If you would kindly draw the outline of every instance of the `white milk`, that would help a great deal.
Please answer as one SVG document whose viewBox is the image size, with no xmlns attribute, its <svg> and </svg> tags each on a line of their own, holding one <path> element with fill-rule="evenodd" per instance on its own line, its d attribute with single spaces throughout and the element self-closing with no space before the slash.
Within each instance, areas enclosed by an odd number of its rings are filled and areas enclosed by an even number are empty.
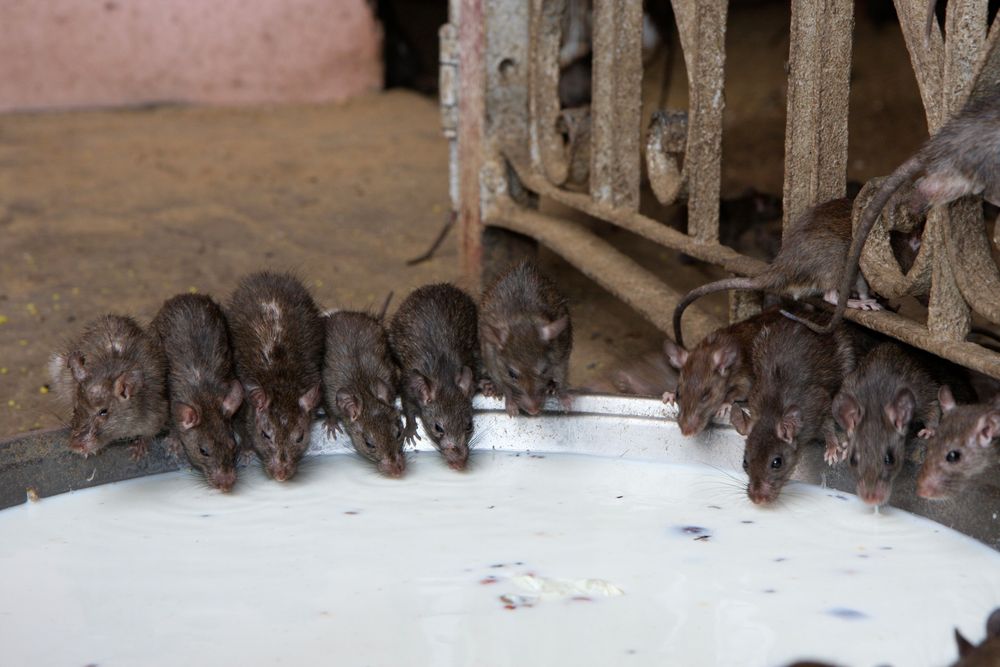
<svg viewBox="0 0 1000 667">
<path fill-rule="evenodd" d="M 890 508 L 877 516 L 852 496 L 796 483 L 787 488 L 777 508 L 757 509 L 744 496 L 742 477 L 702 468 L 573 455 L 478 452 L 467 475 L 448 470 L 432 452 L 412 455 L 405 480 L 381 479 L 353 455 L 315 456 L 292 484 L 271 483 L 255 470 L 244 472 L 233 496 L 206 490 L 188 473 L 169 474 L 68 494 L 0 512 L 0 661 L 6 665 L 273 665 L 657 665 L 776 665 L 807 656 L 852 665 L 942 665 L 956 659 L 952 627 L 979 641 L 987 614 L 1000 603 L 1000 554 L 947 529 Z"/>
</svg>

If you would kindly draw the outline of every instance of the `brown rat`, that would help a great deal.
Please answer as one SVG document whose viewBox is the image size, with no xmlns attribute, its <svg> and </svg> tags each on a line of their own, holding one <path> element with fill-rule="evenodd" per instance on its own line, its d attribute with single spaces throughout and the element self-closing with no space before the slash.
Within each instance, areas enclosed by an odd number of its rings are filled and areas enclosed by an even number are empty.
<svg viewBox="0 0 1000 667">
<path fill-rule="evenodd" d="M 635 355 L 614 364 L 599 378 L 588 384 L 584 391 L 589 393 L 620 394 L 648 397 L 659 397 L 677 386 L 677 372 L 670 364 L 663 346 L 659 348 Z"/>
<path fill-rule="evenodd" d="M 400 393 L 407 420 L 407 436 L 415 435 L 417 414 L 423 422 L 425 431 L 450 466 L 458 471 L 464 469 L 469 455 L 469 442 L 473 432 L 472 396 L 476 388 L 474 372 L 479 366 L 478 357 L 477 308 L 475 303 L 465 292 L 449 283 L 423 286 L 411 293 L 401 304 L 392 319 L 389 329 L 389 339 L 401 372 Z"/>
<path fill-rule="evenodd" d="M 956 628 L 954 633 L 960 660 L 954 663 L 951 667 L 997 667 L 1000 663 L 1000 608 L 994 610 L 988 618 L 986 625 L 986 638 L 977 646 L 968 641 Z"/>
<path fill-rule="evenodd" d="M 981 195 L 992 204 L 1000 204 L 1000 87 L 995 87 L 983 94 L 969 99 L 959 113 L 954 116 L 910 158 L 885 179 L 864 209 L 844 264 L 837 272 L 839 287 L 836 309 L 830 322 L 822 326 L 790 314 L 791 319 L 797 319 L 819 333 L 828 333 L 839 323 L 848 304 L 849 293 L 861 276 L 859 270 L 859 260 L 870 231 L 883 209 L 898 190 L 923 171 L 906 203 L 912 211 L 922 213 L 932 207 L 946 204 L 967 195 Z"/>
<path fill-rule="evenodd" d="M 488 379 L 484 386 L 485 393 L 504 396 L 508 415 L 515 416 L 520 409 L 532 416 L 540 413 L 547 395 L 555 394 L 566 407 L 570 401 L 566 388 L 569 358 L 572 346 L 572 328 L 566 300 L 551 280 L 541 274 L 534 262 L 524 261 L 507 270 L 485 291 L 480 305 L 479 322 L 482 362 Z"/>
<path fill-rule="evenodd" d="M 1000 470 L 1000 401 L 996 400 L 989 404 L 958 405 L 949 387 L 945 385 L 940 388 L 938 398 L 942 414 L 936 433 L 928 443 L 925 459 L 917 478 L 917 495 L 926 499 L 942 499 L 958 494 L 970 481 L 990 470 Z"/>
<path fill-rule="evenodd" d="M 831 410 L 831 402 L 843 380 L 856 366 L 859 347 L 859 337 L 845 326 L 834 330 L 833 341 L 789 320 L 781 317 L 761 328 L 753 343 L 752 355 L 755 384 L 749 400 L 750 414 L 743 466 L 749 477 L 748 495 L 755 504 L 769 503 L 775 500 L 795 467 L 803 447 L 815 440 L 822 440 L 829 449 L 838 446 Z"/>
<path fill-rule="evenodd" d="M 181 294 L 166 301 L 150 326 L 159 337 L 168 366 L 167 381 L 171 419 L 171 435 L 179 444 L 191 465 L 202 473 L 207 481 L 218 490 L 228 493 L 236 482 L 238 449 L 233 433 L 232 419 L 243 400 L 243 388 L 236 375 L 227 323 L 221 307 L 209 296 L 196 294 Z"/>
<path fill-rule="evenodd" d="M 137 439 L 132 452 L 134 459 L 145 454 L 150 440 L 165 427 L 168 413 L 165 379 L 166 365 L 159 343 L 128 316 L 105 315 L 90 323 L 78 339 L 72 342 L 65 351 L 55 354 L 50 360 L 49 371 L 57 394 L 72 405 L 69 448 L 85 457 L 98 452 L 110 442 L 123 439 Z"/>
<path fill-rule="evenodd" d="M 339 311 L 325 316 L 326 348 L 323 376 L 328 427 L 335 432 L 338 420 L 351 439 L 353 446 L 359 454 L 376 464 L 380 472 L 392 477 L 399 477 L 405 472 L 404 433 L 400 412 L 395 403 L 398 393 L 399 371 L 393 359 L 387 333 L 377 318 L 363 312 Z"/>
<path fill-rule="evenodd" d="M 763 326 L 778 321 L 781 317 L 778 309 L 772 308 L 745 320 L 715 331 L 704 338 L 689 352 L 669 340 L 664 342 L 664 350 L 672 366 L 680 371 L 676 392 L 668 392 L 663 395 L 664 402 L 678 404 L 678 423 L 683 435 L 692 436 L 701 432 L 717 414 L 724 411 L 735 402 L 746 401 L 753 383 L 752 347 L 754 339 Z M 734 424 L 742 434 L 747 435 L 738 418 Z"/>
<path fill-rule="evenodd" d="M 857 481 L 857 494 L 867 504 L 884 505 L 891 495 L 893 482 L 902 468 L 906 445 L 914 434 L 924 438 L 932 436 L 939 422 L 938 389 L 943 380 L 948 379 L 960 387 L 966 400 L 972 400 L 972 390 L 961 381 L 959 370 L 931 355 L 915 350 L 908 350 L 894 342 L 885 342 L 875 347 L 847 377 L 833 401 L 832 410 L 834 417 L 847 436 L 847 445 L 840 450 L 827 450 L 825 458 L 831 465 L 838 460 L 847 459 Z"/>
<path fill-rule="evenodd" d="M 236 420 L 242 446 L 253 448 L 269 476 L 279 482 L 293 478 L 309 445 L 311 424 L 322 394 L 323 326 L 319 311 L 307 288 L 293 274 L 260 272 L 243 278 L 231 298 L 227 311 L 237 375 L 243 386 L 246 404 Z"/>
<path fill-rule="evenodd" d="M 752 277 L 729 278 L 709 283 L 688 292 L 675 308 L 673 319 L 675 339 L 683 347 L 681 323 L 684 310 L 696 299 L 715 292 L 734 289 L 776 292 L 786 294 L 796 299 L 819 295 L 834 303 L 852 236 L 852 199 L 842 198 L 822 203 L 807 210 L 793 222 L 774 261 L 762 272 Z M 879 309 L 878 305 L 869 295 L 867 282 L 859 275 L 855 288 L 860 298 L 852 301 L 849 306 L 866 309 Z"/>
</svg>

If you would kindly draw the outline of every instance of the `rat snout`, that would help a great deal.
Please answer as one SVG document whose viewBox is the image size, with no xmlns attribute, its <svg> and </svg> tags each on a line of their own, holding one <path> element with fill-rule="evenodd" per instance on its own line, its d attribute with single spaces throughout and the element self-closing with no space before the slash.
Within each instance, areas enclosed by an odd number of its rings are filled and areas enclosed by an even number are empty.
<svg viewBox="0 0 1000 667">
<path fill-rule="evenodd" d="M 235 470 L 216 470 L 209 476 L 209 480 L 212 486 L 223 493 L 227 493 L 231 491 L 237 479 L 237 475 Z"/>
<path fill-rule="evenodd" d="M 704 427 L 697 415 L 691 414 L 690 412 L 686 412 L 679 418 L 678 423 L 683 436 L 689 437 L 694 435 L 701 431 Z"/>
<path fill-rule="evenodd" d="M 748 496 L 753 503 L 757 505 L 767 504 L 773 501 L 776 495 L 772 486 L 766 482 L 751 483 L 748 489 Z"/>
<path fill-rule="evenodd" d="M 931 475 L 921 471 L 917 481 L 917 495 L 922 498 L 931 500 L 940 499 L 946 495 L 939 476 Z"/>
<path fill-rule="evenodd" d="M 402 477 L 405 471 L 405 454 L 399 453 L 388 456 L 378 463 L 378 470 L 383 474 L 392 478 L 398 478 Z"/>
<path fill-rule="evenodd" d="M 888 499 L 889 493 L 888 485 L 881 481 L 871 484 L 860 481 L 857 487 L 857 494 L 866 504 L 878 506 L 885 504 Z"/>
<path fill-rule="evenodd" d="M 464 446 L 459 446 L 453 441 L 447 439 L 442 442 L 441 451 L 448 465 L 454 470 L 461 471 L 465 469 L 468 457 L 468 448 Z"/>
<path fill-rule="evenodd" d="M 93 454 L 95 454 L 98 448 L 96 440 L 92 433 L 79 434 L 75 433 L 71 435 L 69 443 L 69 448 L 74 452 L 81 455 L 86 458 Z"/>
<path fill-rule="evenodd" d="M 528 415 L 535 416 L 539 415 L 541 413 L 544 402 L 544 398 L 531 397 L 526 395 L 519 400 L 519 405 Z"/>
</svg>

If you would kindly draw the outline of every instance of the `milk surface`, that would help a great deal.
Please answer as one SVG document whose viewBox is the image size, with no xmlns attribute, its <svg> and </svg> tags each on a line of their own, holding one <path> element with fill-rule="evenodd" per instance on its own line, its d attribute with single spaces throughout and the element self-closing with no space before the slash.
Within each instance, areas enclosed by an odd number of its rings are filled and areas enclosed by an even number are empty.
<svg viewBox="0 0 1000 667">
<path fill-rule="evenodd" d="M 756 508 L 744 496 L 745 476 L 715 469 L 579 455 L 479 451 L 465 474 L 448 470 L 434 453 L 411 454 L 405 479 L 384 479 L 352 454 L 310 457 L 296 480 L 282 485 L 246 469 L 229 497 L 205 488 L 190 473 L 172 473 L 70 493 L 0 512 L 0 654 L 5 665 L 426 665 L 439 666 L 779 665 L 812 657 L 849 665 L 944 665 L 956 659 L 953 627 L 978 642 L 988 613 L 1000 604 L 1000 554 L 936 524 L 887 507 L 877 515 L 850 494 L 792 483 L 774 508 Z"/>
</svg>

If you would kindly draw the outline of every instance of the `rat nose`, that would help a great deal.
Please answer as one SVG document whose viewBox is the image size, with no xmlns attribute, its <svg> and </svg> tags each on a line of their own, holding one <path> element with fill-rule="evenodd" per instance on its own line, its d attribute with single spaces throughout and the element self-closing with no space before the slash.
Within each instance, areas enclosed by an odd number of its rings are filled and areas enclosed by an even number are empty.
<svg viewBox="0 0 1000 667">
<path fill-rule="evenodd" d="M 402 477 L 405 470 L 405 456 L 402 454 L 397 454 L 383 460 L 378 467 L 380 471 L 387 476 L 394 478 L 398 478 Z"/>
<path fill-rule="evenodd" d="M 217 471 L 211 475 L 210 480 L 214 487 L 221 492 L 226 493 L 230 492 L 235 484 L 236 480 L 236 470 Z"/>
</svg>

